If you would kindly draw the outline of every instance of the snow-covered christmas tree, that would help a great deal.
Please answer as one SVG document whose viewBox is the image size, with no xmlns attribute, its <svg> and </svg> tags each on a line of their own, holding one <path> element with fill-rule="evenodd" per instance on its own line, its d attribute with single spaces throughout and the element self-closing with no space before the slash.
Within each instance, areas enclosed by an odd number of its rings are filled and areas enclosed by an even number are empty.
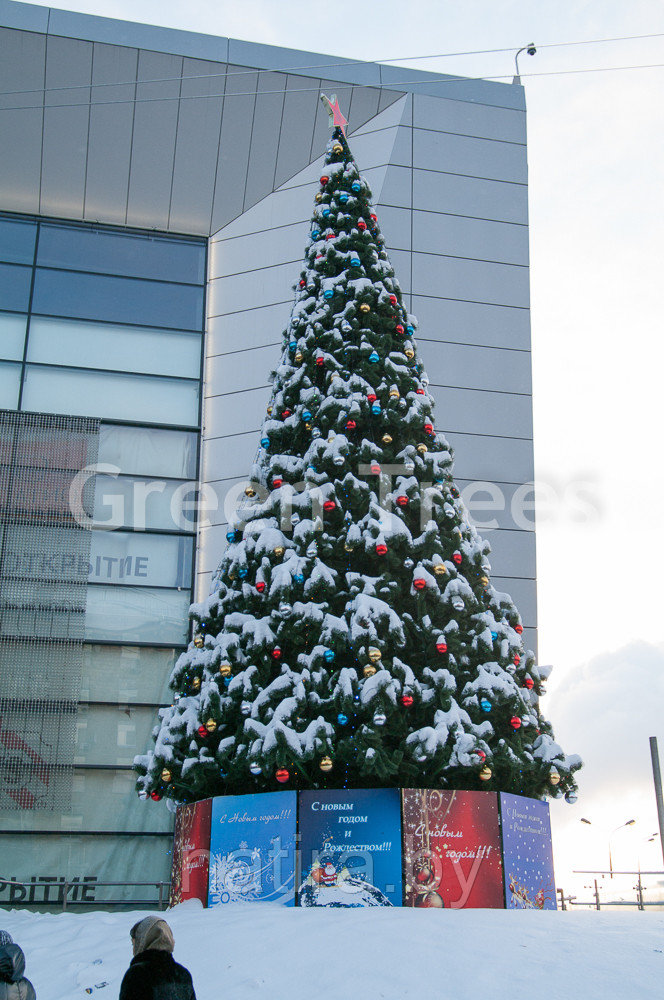
<svg viewBox="0 0 664 1000">
<path fill-rule="evenodd" d="M 579 758 L 563 753 L 538 707 L 545 673 L 522 644 L 522 621 L 509 596 L 496 591 L 490 583 L 489 546 L 470 524 L 452 476 L 452 450 L 434 426 L 433 402 L 415 344 L 416 319 L 408 314 L 374 214 L 369 187 L 359 174 L 341 124 L 328 145 L 301 272 L 247 495 L 227 533 L 228 545 L 206 601 L 191 607 L 193 639 L 172 672 L 173 705 L 161 711 L 152 752 L 136 758 L 139 794 L 187 802 L 218 794 L 291 788 L 399 786 L 501 790 L 532 796 L 575 796 Z"/>
</svg>

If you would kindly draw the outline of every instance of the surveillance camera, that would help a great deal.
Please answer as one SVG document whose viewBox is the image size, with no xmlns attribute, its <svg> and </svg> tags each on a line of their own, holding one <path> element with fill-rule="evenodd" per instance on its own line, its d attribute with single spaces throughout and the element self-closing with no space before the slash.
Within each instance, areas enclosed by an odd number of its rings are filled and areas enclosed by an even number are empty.
<svg viewBox="0 0 664 1000">
<path fill-rule="evenodd" d="M 534 44 L 535 43 L 530 43 L 527 47 L 527 53 L 532 56 L 537 53 L 536 52 L 536 48 Z"/>
</svg>

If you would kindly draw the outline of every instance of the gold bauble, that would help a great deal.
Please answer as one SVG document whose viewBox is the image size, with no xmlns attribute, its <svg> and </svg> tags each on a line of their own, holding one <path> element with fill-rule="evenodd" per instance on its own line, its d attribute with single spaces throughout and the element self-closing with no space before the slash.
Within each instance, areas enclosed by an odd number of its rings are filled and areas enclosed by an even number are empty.
<svg viewBox="0 0 664 1000">
<path fill-rule="evenodd" d="M 245 488 L 245 494 L 248 498 L 252 498 L 256 496 L 256 491 L 250 486 L 249 486 Z"/>
<path fill-rule="evenodd" d="M 203 635 L 199 634 L 196 634 L 193 639 L 193 642 L 196 648 L 202 648 L 205 640 Z"/>
<path fill-rule="evenodd" d="M 388 445 L 393 441 L 392 437 L 389 433 L 385 433 L 382 438 L 382 442 L 387 445 Z"/>
<path fill-rule="evenodd" d="M 481 781 L 488 781 L 492 776 L 492 772 L 490 768 L 486 765 L 479 771 L 479 777 Z"/>
<path fill-rule="evenodd" d="M 359 307 L 360 312 L 365 313 L 371 312 L 370 311 L 370 305 L 366 303 L 362 303 Z"/>
<path fill-rule="evenodd" d="M 396 388 L 389 391 L 390 398 L 394 398 L 396 399 L 400 398 L 400 394 L 398 390 Z"/>
<path fill-rule="evenodd" d="M 434 567 L 434 574 L 437 575 L 442 576 L 447 573 L 447 569 L 444 563 L 437 563 Z"/>
<path fill-rule="evenodd" d="M 208 732 L 211 733 L 215 731 L 217 727 L 217 723 L 214 719 L 210 718 L 205 723 L 205 727 Z"/>
<path fill-rule="evenodd" d="M 344 550 L 347 552 L 352 552 L 354 547 L 348 543 L 344 543 Z"/>
<path fill-rule="evenodd" d="M 339 154 L 343 152 L 343 146 L 339 143 L 335 143 L 332 148 L 332 152 L 336 154 Z"/>
<path fill-rule="evenodd" d="M 417 451 L 422 454 L 426 453 L 428 450 L 427 444 L 421 443 L 417 446 Z"/>
<path fill-rule="evenodd" d="M 269 416 L 273 413 L 273 409 L 272 405 L 268 405 L 267 410 L 267 415 Z"/>
<path fill-rule="evenodd" d="M 312 429 L 312 425 L 310 422 L 306 422 L 308 423 L 305 423 L 305 429 L 310 430 Z"/>
<path fill-rule="evenodd" d="M 406 348 L 404 352 L 406 356 L 409 360 L 413 358 L 414 358 L 414 350 L 411 348 Z"/>
<path fill-rule="evenodd" d="M 379 648 L 373 647 L 369 647 L 368 653 L 368 657 L 370 661 L 374 663 L 378 662 L 381 658 L 381 652 Z"/>
<path fill-rule="evenodd" d="M 377 672 L 376 667 L 372 664 L 366 664 L 363 669 L 363 673 L 366 678 L 373 676 Z"/>
<path fill-rule="evenodd" d="M 168 783 L 171 781 L 172 777 L 171 771 L 167 768 L 164 768 L 161 772 L 161 779 L 164 783 Z"/>
<path fill-rule="evenodd" d="M 489 578 L 485 576 L 480 577 L 480 581 L 485 588 L 489 585 Z"/>
<path fill-rule="evenodd" d="M 322 199 L 322 194 L 319 192 L 318 192 L 315 197 L 315 201 L 319 204 Z"/>
<path fill-rule="evenodd" d="M 560 775 L 556 769 L 552 769 L 549 775 L 549 782 L 555 786 L 559 784 L 560 780 Z"/>
<path fill-rule="evenodd" d="M 295 355 L 294 360 L 299 363 L 303 360 L 303 356 L 301 352 L 298 351 Z"/>
<path fill-rule="evenodd" d="M 232 671 L 232 666 L 228 663 L 222 663 L 219 667 L 219 672 L 223 678 L 231 676 Z"/>
<path fill-rule="evenodd" d="M 328 772 L 332 770 L 333 766 L 333 762 L 331 758 L 326 755 L 321 760 L 319 764 L 320 769 L 324 772 Z"/>
<path fill-rule="evenodd" d="M 195 676 L 192 680 L 191 682 L 191 686 L 193 690 L 199 690 L 201 685 L 201 681 L 199 677 Z"/>
<path fill-rule="evenodd" d="M 273 551 L 275 556 L 279 558 L 284 555 L 284 547 L 282 546 L 276 546 Z"/>
</svg>

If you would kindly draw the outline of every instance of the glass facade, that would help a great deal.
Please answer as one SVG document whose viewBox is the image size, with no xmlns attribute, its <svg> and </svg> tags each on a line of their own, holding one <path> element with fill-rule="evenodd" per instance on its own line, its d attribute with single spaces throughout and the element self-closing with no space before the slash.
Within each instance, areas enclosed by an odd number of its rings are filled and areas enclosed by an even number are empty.
<svg viewBox="0 0 664 1000">
<path fill-rule="evenodd" d="M 0 529 L 7 573 L 0 566 L 1 654 L 5 663 L 30 663 L 34 690 L 46 692 L 55 688 L 55 679 L 72 673 L 75 702 L 66 719 L 73 732 L 67 804 L 47 809 L 25 802 L 20 810 L 0 803 L 0 848 L 4 876 L 16 884 L 0 887 L 0 902 L 49 902 L 44 889 L 20 887 L 42 877 L 87 886 L 70 892 L 72 902 L 143 897 L 146 889 L 102 888 L 97 881 L 169 878 L 170 814 L 139 801 L 133 792 L 132 758 L 147 748 L 158 707 L 169 702 L 168 677 L 187 638 L 187 613 L 192 594 L 195 524 L 190 508 L 197 484 L 207 241 L 138 231 L 0 215 L 0 408 L 16 414 L 51 414 L 50 420 L 93 420 L 97 464 L 91 467 L 83 456 L 73 470 L 76 488 L 72 501 L 72 475 L 60 489 L 69 517 L 77 501 L 87 549 L 75 555 L 63 530 L 16 517 L 5 508 Z M 6 598 L 17 576 L 34 605 L 54 604 L 54 586 L 73 577 L 80 585 L 78 659 L 66 644 L 53 639 L 65 626 L 61 608 L 47 622 L 18 613 Z M 32 510 L 49 510 L 54 504 L 35 477 L 29 492 Z M 0 771 L 8 765 L 7 740 L 0 739 Z M 127 861 L 126 836 L 132 835 L 131 862 Z M 15 461 L 5 461 L 10 478 Z"/>
</svg>

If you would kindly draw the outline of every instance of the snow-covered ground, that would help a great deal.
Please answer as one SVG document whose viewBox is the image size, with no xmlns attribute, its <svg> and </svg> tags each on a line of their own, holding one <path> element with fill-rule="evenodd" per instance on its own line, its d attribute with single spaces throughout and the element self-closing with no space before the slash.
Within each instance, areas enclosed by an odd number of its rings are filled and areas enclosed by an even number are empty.
<svg viewBox="0 0 664 1000">
<path fill-rule="evenodd" d="M 176 958 L 191 970 L 198 1000 L 310 1000 L 365 1000 L 442 997 L 458 1000 L 530 1000 L 539 994 L 550 1000 L 640 1000 L 662 996 L 664 977 L 664 914 L 651 912 L 574 912 L 473 910 L 453 911 L 373 908 L 348 910 L 289 909 L 270 904 L 226 906 L 205 911 L 197 901 L 186 902 L 163 915 L 174 929 Z M 121 978 L 130 959 L 129 928 L 146 913 L 37 914 L 22 910 L 0 911 L 0 923 L 26 951 L 28 975 L 36 987 L 38 1000 L 62 1000 L 90 996 L 95 1000 L 117 998 Z"/>
</svg>

